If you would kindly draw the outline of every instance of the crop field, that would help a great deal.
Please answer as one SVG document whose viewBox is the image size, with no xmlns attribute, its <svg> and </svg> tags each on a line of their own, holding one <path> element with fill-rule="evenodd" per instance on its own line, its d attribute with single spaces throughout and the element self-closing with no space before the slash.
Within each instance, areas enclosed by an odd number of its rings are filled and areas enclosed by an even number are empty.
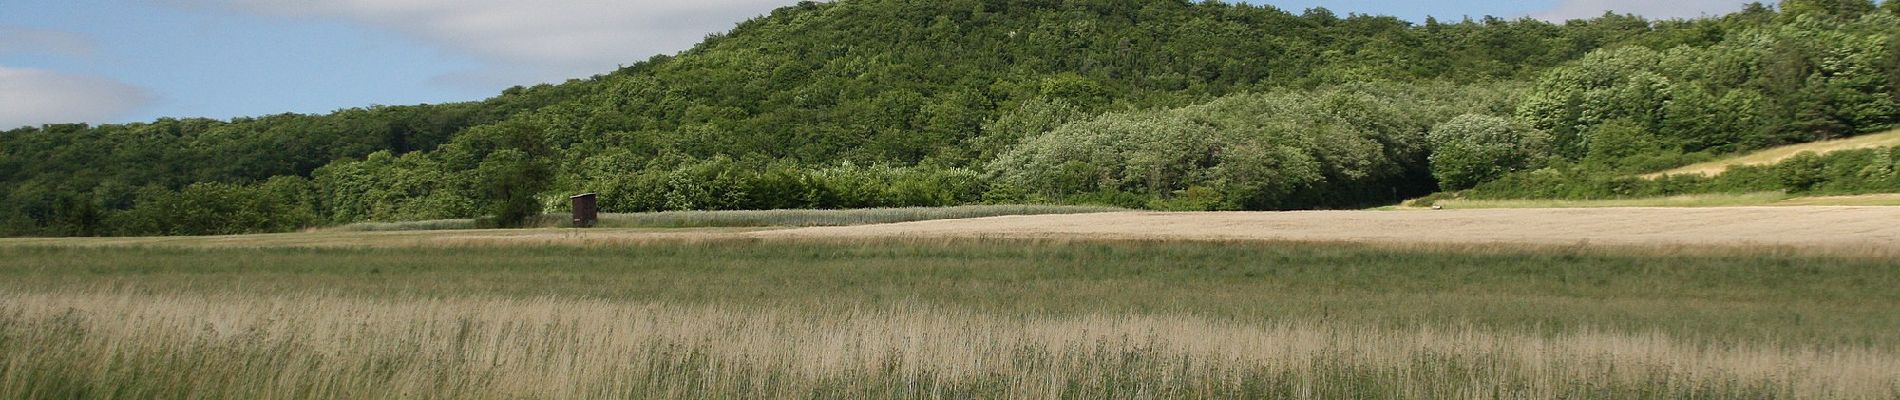
<svg viewBox="0 0 1900 400">
<path fill-rule="evenodd" d="M 0 398 L 1051 398 L 1805 398 L 1890 399 L 1900 395 L 1900 271 L 1900 257 L 1798 245 L 1712 244 L 1648 247 L 1352 241 L 1302 242 L 1255 238 L 832 235 L 829 230 L 864 232 L 985 222 L 1007 232 L 1012 220 L 1089 217 L 1106 223 L 1144 213 L 1109 213 L 788 230 L 748 228 L 487 231 L 333 232 L 203 238 L 0 240 Z M 1444 213 L 1391 211 L 1348 215 L 1435 215 Z M 1273 216 L 1236 214 L 1234 225 Z"/>
</svg>

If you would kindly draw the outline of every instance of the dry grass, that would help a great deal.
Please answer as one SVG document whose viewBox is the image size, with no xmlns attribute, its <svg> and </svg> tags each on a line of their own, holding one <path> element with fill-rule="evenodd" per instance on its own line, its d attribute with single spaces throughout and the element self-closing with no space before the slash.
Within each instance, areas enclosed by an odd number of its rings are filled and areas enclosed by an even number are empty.
<svg viewBox="0 0 1900 400">
<path fill-rule="evenodd" d="M 1644 176 L 1651 179 L 1669 175 L 1715 175 L 1726 172 L 1731 166 L 1776 164 L 1803 153 L 1825 154 L 1840 151 L 1900 146 L 1900 130 L 1883 133 L 1864 135 L 1851 138 L 1820 142 L 1785 146 L 1764 150 L 1732 158 L 1696 164 Z"/>
<path fill-rule="evenodd" d="M 1818 256 L 1805 249 L 1723 248 L 1634 254 L 1605 247 L 1429 244 L 1378 246 L 1339 243 L 957 239 L 757 239 L 744 232 L 646 233 L 617 238 L 585 238 L 554 230 L 341 233 L 181 239 L 163 242 L 0 242 L 0 398 L 1658 398 L 1896 398 L 1900 387 L 1900 256 Z"/>
<path fill-rule="evenodd" d="M 1779 192 L 1759 192 L 1742 194 L 1720 193 L 1687 195 L 1667 197 L 1597 200 L 1545 200 L 1535 199 L 1513 200 L 1485 200 L 1457 199 L 1437 200 L 1430 204 L 1410 202 L 1401 207 L 1392 207 L 1387 210 L 1422 210 L 1435 205 L 1447 209 L 1531 209 L 1656 207 L 1679 208 L 1738 207 L 1888 206 L 1900 206 L 1900 194 L 1879 194 L 1840 196 L 1820 196 L 1798 197 Z"/>
<path fill-rule="evenodd" d="M 958 219 L 861 226 L 797 228 L 639 228 L 479 230 L 362 232 L 325 231 L 283 234 L 195 237 L 93 238 L 0 238 L 0 248 L 28 246 L 79 247 L 133 247 L 247 249 L 300 248 L 464 248 L 564 246 L 588 248 L 620 248 L 690 242 L 878 243 L 892 240 L 929 243 L 974 239 L 1002 239 L 1044 241 L 1181 241 L 1373 245 L 1399 249 L 1515 252 L 1552 248 L 1622 254 L 1796 254 L 1864 257 L 1900 257 L 1900 227 L 1886 222 L 1900 218 L 1900 208 L 1863 206 L 1659 207 L 1652 203 L 1556 204 L 1545 202 L 1453 202 L 1450 210 L 1394 212 L 1360 211 L 1188 213 L 1127 212 Z M 1877 204 L 1900 200 L 1900 196 L 1858 196 L 1822 199 L 1790 199 L 1781 202 Z M 1675 204 L 1739 201 L 1728 197 L 1672 199 Z M 1520 208 L 1566 204 L 1576 208 Z M 1741 198 L 1770 200 L 1772 193 Z"/>
<path fill-rule="evenodd" d="M 1739 251 L 1764 247 L 1796 247 L 1841 254 L 1900 249 L 1900 226 L 1889 221 L 1900 220 L 1900 207 L 1709 207 L 1705 208 L 1633 208 L 1489 209 L 1403 212 L 1347 211 L 1172 213 L 1133 212 L 1059 216 L 1023 216 L 846 227 L 824 227 L 754 232 L 747 236 L 782 239 L 977 238 L 1041 239 L 1200 240 L 1323 242 L 1438 245 L 1503 245 L 1649 247 L 1727 247 Z"/>
<path fill-rule="evenodd" d="M 1142 398 L 1163 397 L 1410 398 L 1746 397 L 1874 399 L 1900 396 L 1900 357 L 1871 349 L 1732 348 L 1691 346 L 1660 335 L 1583 331 L 1553 336 L 1453 327 L 1387 329 L 1318 322 L 1240 324 L 1183 315 L 1091 315 L 1060 317 L 1008 317 L 912 305 L 871 305 L 853 312 L 822 314 L 764 308 L 635 304 L 569 299 L 432 299 L 395 302 L 339 297 L 205 296 L 114 294 L 0 294 L 0 398 L 120 397 L 269 398 L 564 398 L 650 397 L 733 398 L 851 397 L 858 398 Z"/>
<path fill-rule="evenodd" d="M 1773 205 L 1782 206 L 1900 206 L 1900 194 L 1873 194 L 1871 195 L 1842 196 L 1805 197 L 1793 198 L 1777 202 Z"/>
<path fill-rule="evenodd" d="M 1565 200 L 1531 199 L 1491 200 L 1457 199 L 1436 200 L 1430 204 L 1411 202 L 1398 209 L 1418 210 L 1435 206 L 1450 210 L 1469 209 L 1516 209 L 1663 207 L 1686 208 L 1754 206 L 1767 206 L 1790 200 L 1792 196 L 1779 192 L 1763 192 L 1761 193 L 1737 194 L 1719 193 L 1650 198 L 1595 200 Z M 1809 205 L 1838 205 L 1820 201 L 1816 201 Z"/>
</svg>

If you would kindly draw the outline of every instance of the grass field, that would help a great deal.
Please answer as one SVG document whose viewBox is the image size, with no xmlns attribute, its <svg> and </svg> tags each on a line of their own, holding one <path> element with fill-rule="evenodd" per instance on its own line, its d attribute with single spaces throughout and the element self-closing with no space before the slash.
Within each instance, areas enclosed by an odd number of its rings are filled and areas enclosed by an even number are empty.
<svg viewBox="0 0 1900 400">
<path fill-rule="evenodd" d="M 1864 135 L 1845 139 L 1785 146 L 1763 150 L 1731 158 L 1695 164 L 1657 173 L 1646 175 L 1647 179 L 1670 175 L 1716 175 L 1725 172 L 1732 166 L 1749 165 L 1767 165 L 1776 164 L 1803 153 L 1825 154 L 1838 151 L 1900 146 L 1900 130 L 1883 133 Z"/>
<path fill-rule="evenodd" d="M 1897 259 L 1771 252 L 1618 254 L 1584 249 L 1533 249 L 1504 246 L 1394 249 L 1345 244 L 1048 240 L 659 240 L 627 246 L 512 246 L 312 248 L 287 243 L 246 249 L 195 245 L 71 246 L 56 241 L 0 244 L 0 398 L 600 398 L 1024 398 L 1282 397 L 1300 398 L 1894 398 L 1900 394 L 1900 264 Z"/>
</svg>

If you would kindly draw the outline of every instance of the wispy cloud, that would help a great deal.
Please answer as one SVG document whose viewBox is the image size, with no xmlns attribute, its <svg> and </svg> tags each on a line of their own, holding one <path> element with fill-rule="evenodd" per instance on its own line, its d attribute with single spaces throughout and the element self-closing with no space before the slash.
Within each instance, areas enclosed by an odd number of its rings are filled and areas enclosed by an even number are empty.
<svg viewBox="0 0 1900 400">
<path fill-rule="evenodd" d="M 582 0 L 544 1 L 492 0 L 173 0 L 196 4 L 237 9 L 256 14 L 301 17 L 327 17 L 340 18 L 399 32 L 501 64 L 498 71 L 484 71 L 444 80 L 465 80 L 469 76 L 480 76 L 489 81 L 500 75 L 546 82 L 608 72 L 617 65 L 630 64 L 657 54 L 678 52 L 702 40 L 707 34 L 729 30 L 735 23 L 796 2 L 792 0 Z"/>
<path fill-rule="evenodd" d="M 1719 15 L 1740 10 L 1747 4 L 1758 0 L 1565 0 L 1554 8 L 1533 14 L 1535 18 L 1553 21 L 1559 21 L 1582 18 L 1591 18 L 1603 15 L 1607 11 L 1622 14 L 1635 14 L 1655 19 L 1684 18 Z"/>
<path fill-rule="evenodd" d="M 0 55 L 23 54 L 40 54 L 82 59 L 93 57 L 97 51 L 93 41 L 83 35 L 69 32 L 29 28 L 0 26 Z"/>
<path fill-rule="evenodd" d="M 154 98 L 144 89 L 106 78 L 62 73 L 44 70 L 0 66 L 0 130 L 51 123 L 110 122 L 151 103 Z"/>
</svg>

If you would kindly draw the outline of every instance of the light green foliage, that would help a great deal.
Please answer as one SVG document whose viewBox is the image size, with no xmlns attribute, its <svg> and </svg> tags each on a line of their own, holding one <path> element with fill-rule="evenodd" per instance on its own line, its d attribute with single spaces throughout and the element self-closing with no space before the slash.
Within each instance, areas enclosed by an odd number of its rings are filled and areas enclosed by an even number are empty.
<svg viewBox="0 0 1900 400">
<path fill-rule="evenodd" d="M 1855 19 L 1875 11 L 1876 7 L 1874 0 L 1783 0 L 1779 4 L 1784 17 L 1791 19 L 1805 17 L 1822 18 Z"/>
<path fill-rule="evenodd" d="M 1328 90 L 1227 96 L 1205 104 L 1170 110 L 1114 114 L 1067 125 L 1022 143 L 988 166 L 1001 185 L 1036 189 L 1041 195 L 1059 200 L 1120 194 L 1119 204 L 1169 209 L 1291 209 L 1315 207 L 1345 207 L 1388 201 L 1401 194 L 1420 194 L 1436 187 L 1420 187 L 1415 179 L 1428 175 L 1426 131 L 1436 123 L 1465 112 L 1499 109 L 1491 101 L 1509 101 L 1511 90 L 1492 88 L 1409 87 L 1396 85 L 1359 85 Z"/>
<path fill-rule="evenodd" d="M 1588 150 L 1586 133 L 1599 124 L 1616 119 L 1632 121 L 1647 129 L 1657 126 L 1663 121 L 1663 108 L 1674 96 L 1673 80 L 1654 72 L 1662 58 L 1661 53 L 1642 47 L 1626 47 L 1618 49 L 1593 53 L 1581 60 L 1555 69 L 1542 78 L 1516 114 L 1533 128 L 1554 134 L 1554 148 L 1558 153 L 1572 157 L 1580 157 Z"/>
<path fill-rule="evenodd" d="M 978 160 L 986 162 L 994 160 L 1010 147 L 1028 138 L 1046 133 L 1068 123 L 1089 118 L 1080 108 L 1065 100 L 1050 100 L 1035 98 L 1024 102 L 1012 110 L 1003 113 L 983 127 L 983 135 L 972 140 Z"/>
<path fill-rule="evenodd" d="M 1546 133 L 1521 126 L 1507 118 L 1475 114 L 1467 114 L 1438 125 L 1432 129 L 1428 137 L 1434 149 L 1430 159 L 1433 172 L 1444 189 L 1455 190 L 1466 189 L 1518 170 L 1532 169 L 1549 156 L 1549 137 Z"/>
<path fill-rule="evenodd" d="M 1859 178 L 1844 171 L 1883 168 L 1884 162 L 1854 158 L 1853 154 L 1790 161 L 1784 168 L 1740 168 L 1714 178 L 1680 176 L 1657 180 L 1638 176 L 1748 151 L 1849 137 L 1889 129 L 1900 119 L 1894 80 L 1900 77 L 1899 16 L 1873 12 L 1873 3 L 1859 0 L 1788 1 L 1778 18 L 1764 19 L 1766 11 L 1758 8 L 1728 17 L 1727 32 L 1716 41 L 1702 45 L 1678 45 L 1659 52 L 1641 46 L 1604 49 L 1546 73 L 1517 114 L 1520 120 L 1553 133 L 1559 153 L 1568 159 L 1544 175 L 1518 174 L 1482 187 L 1478 196 L 1596 198 L 1774 190 L 1856 193 L 1900 190 L 1881 179 Z"/>
<path fill-rule="evenodd" d="M 1214 128 L 1192 122 L 1183 117 L 1155 112 L 1111 114 L 1082 122 L 1065 125 L 1047 134 L 1027 139 L 994 161 L 989 168 L 1003 183 L 1040 189 L 1042 194 L 1052 197 L 1102 191 L 1122 191 L 1140 193 L 1168 193 L 1213 180 L 1205 171 L 1218 164 L 1219 150 L 1231 146 L 1233 139 L 1217 136 Z"/>
</svg>

